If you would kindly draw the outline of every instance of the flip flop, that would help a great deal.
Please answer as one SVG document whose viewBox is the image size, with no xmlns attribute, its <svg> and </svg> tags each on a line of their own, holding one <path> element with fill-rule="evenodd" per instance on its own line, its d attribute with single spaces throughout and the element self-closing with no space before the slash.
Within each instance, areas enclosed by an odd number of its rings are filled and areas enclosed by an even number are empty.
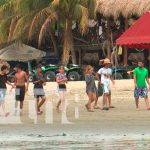
<svg viewBox="0 0 150 150">
<path fill-rule="evenodd" d="M 59 114 L 61 111 L 58 106 L 57 108 L 56 106 L 56 110 Z"/>
<path fill-rule="evenodd" d="M 38 110 L 37 115 L 41 115 L 43 112 L 44 111 L 39 111 Z"/>
<path fill-rule="evenodd" d="M 114 106 L 110 106 L 109 108 L 116 108 Z"/>
<path fill-rule="evenodd" d="M 95 106 L 94 109 L 100 109 L 100 107 L 99 106 Z"/>
<path fill-rule="evenodd" d="M 105 107 L 101 109 L 104 110 L 108 111 L 110 109 L 108 107 Z"/>
<path fill-rule="evenodd" d="M 10 113 L 8 111 L 5 115 L 5 117 L 8 117 Z"/>
<path fill-rule="evenodd" d="M 90 112 L 94 112 L 94 110 L 89 110 L 91 109 L 87 110 Z"/>
<path fill-rule="evenodd" d="M 86 104 L 85 106 L 87 110 L 88 112 L 89 110 L 88 105 Z"/>
</svg>

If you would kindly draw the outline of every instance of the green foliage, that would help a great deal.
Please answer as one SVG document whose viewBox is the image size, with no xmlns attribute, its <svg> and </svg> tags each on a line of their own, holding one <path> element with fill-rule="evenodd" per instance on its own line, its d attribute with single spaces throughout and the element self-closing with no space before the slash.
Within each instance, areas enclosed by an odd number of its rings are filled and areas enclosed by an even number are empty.
<svg viewBox="0 0 150 150">
<path fill-rule="evenodd" d="M 33 17 L 35 14 L 35 12 L 31 12 L 33 13 L 30 13 L 30 15 L 26 15 L 20 18 L 17 23 L 14 30 L 13 35 L 11 40 L 14 40 L 19 38 L 22 39 L 26 38 L 28 36 L 29 28 L 31 24 L 31 22 L 33 18 Z"/>
<path fill-rule="evenodd" d="M 1 2 L 0 9 L 0 19 L 6 19 L 8 17 L 12 16 L 14 11 L 13 12 L 15 4 L 13 0 L 5 0 L 5 2 L 4 0 L 2 4 Z"/>
<path fill-rule="evenodd" d="M 0 0 L 0 6 L 4 5 L 7 1 L 8 0 Z"/>
<path fill-rule="evenodd" d="M 50 2 L 50 0 L 15 0 L 16 2 L 15 11 L 18 15 L 18 13 L 21 14 L 28 14 L 32 12 L 33 11 L 41 10 L 42 9 L 48 6 Z"/>
<path fill-rule="evenodd" d="M 11 19 L 12 19 L 10 16 L 9 18 L 2 20 L 0 24 L 0 43 L 7 42 L 8 39 L 9 27 L 11 23 Z"/>
<path fill-rule="evenodd" d="M 66 20 L 70 20 L 71 23 L 76 22 L 79 24 L 81 33 L 83 34 L 86 32 L 88 19 L 94 17 L 94 13 L 95 7 L 94 0 L 0 0 L 0 17 L 1 21 L 0 26 L 0 43 L 6 40 L 12 40 L 20 38 L 24 40 L 39 39 L 42 41 L 42 38 L 44 38 L 44 32 L 55 29 L 55 22 L 57 22 L 57 27 L 61 29 L 65 27 L 66 21 Z M 73 27 L 70 25 L 71 26 L 66 26 L 69 28 Z M 12 20 L 15 20 L 13 24 L 10 23 L 14 21 Z M 14 19 L 17 18 L 19 19 Z"/>
</svg>

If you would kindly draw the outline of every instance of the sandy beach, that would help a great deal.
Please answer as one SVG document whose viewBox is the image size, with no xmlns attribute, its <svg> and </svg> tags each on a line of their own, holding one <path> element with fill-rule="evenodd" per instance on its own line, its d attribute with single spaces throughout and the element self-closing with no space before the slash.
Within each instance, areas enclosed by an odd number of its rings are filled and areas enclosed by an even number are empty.
<svg viewBox="0 0 150 150">
<path fill-rule="evenodd" d="M 150 111 L 147 111 L 144 101 L 140 99 L 140 109 L 138 112 L 135 108 L 134 100 L 133 95 L 133 80 L 117 80 L 115 86 L 112 86 L 112 100 L 113 104 L 116 108 L 112 109 L 108 111 L 96 110 L 92 113 L 86 111 L 85 104 L 88 99 L 85 93 L 85 82 L 69 82 L 67 86 L 68 88 L 67 96 L 66 98 L 68 102 L 67 115 L 68 122 L 62 122 L 61 118 L 61 114 L 55 110 L 57 99 L 58 101 L 57 88 L 57 83 L 47 83 L 47 86 L 45 88 L 47 95 L 47 102 L 43 108 L 44 114 L 40 116 L 36 117 L 34 113 L 34 98 L 32 94 L 33 87 L 32 83 L 30 84 L 29 91 L 26 95 L 26 97 L 23 114 L 22 116 L 14 116 L 13 113 L 14 100 L 13 91 L 9 94 L 9 87 L 8 92 L 6 99 L 6 107 L 11 113 L 8 118 L 0 117 L 1 121 L 0 130 L 0 149 L 57 149 L 112 149 L 116 150 L 125 149 L 141 150 L 146 149 L 150 149 Z M 100 107 L 102 102 L 102 96 L 99 99 Z"/>
</svg>

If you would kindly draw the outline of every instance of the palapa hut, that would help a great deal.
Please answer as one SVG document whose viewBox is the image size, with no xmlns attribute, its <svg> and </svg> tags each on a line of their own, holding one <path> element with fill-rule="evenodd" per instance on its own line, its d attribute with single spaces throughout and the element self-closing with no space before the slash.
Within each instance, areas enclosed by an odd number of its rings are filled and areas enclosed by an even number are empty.
<svg viewBox="0 0 150 150">
<path fill-rule="evenodd" d="M 139 48 L 144 50 L 144 53 L 139 53 L 142 57 L 142 54 L 146 54 L 145 57 L 141 58 L 138 58 L 140 59 L 144 59 L 142 60 L 146 62 L 150 62 L 150 31 L 150 11 L 145 13 L 144 14 L 144 15 L 137 20 L 130 28 L 123 33 L 123 35 L 122 35 L 116 40 L 116 44 L 119 45 L 125 46 L 131 48 Z M 144 58 L 148 56 L 148 59 Z M 146 65 L 149 66 L 149 64 Z M 134 57 L 136 58 L 135 55 Z M 138 59 L 137 60 L 135 61 L 138 61 Z"/>
<path fill-rule="evenodd" d="M 136 15 L 140 16 L 144 14 L 143 13 L 150 10 L 150 0 L 97 0 L 97 3 L 96 10 L 104 16 L 106 17 L 110 17 L 111 16 L 115 18 L 115 19 L 119 17 L 119 15 L 121 15 L 125 18 L 129 18 L 132 15 Z"/>
<path fill-rule="evenodd" d="M 106 18 L 108 26 L 108 28 L 112 28 L 108 25 L 110 24 L 110 19 L 108 18 L 112 17 L 114 20 L 118 20 L 118 19 L 121 15 L 124 19 L 124 32 L 127 28 L 128 30 L 129 23 L 129 19 L 134 15 L 138 17 L 144 14 L 144 12 L 149 11 L 150 11 L 150 0 L 97 0 L 97 2 L 96 11 Z M 128 56 L 126 47 L 124 47 L 123 55 L 124 59 L 123 62 L 125 64 L 127 64 L 127 58 Z M 111 29 L 108 29 L 109 31 L 108 40 L 114 44 L 112 40 L 110 40 L 114 38 L 109 38 L 111 35 L 112 37 Z M 112 49 L 111 44 L 110 44 L 109 48 L 110 50 Z"/>
</svg>

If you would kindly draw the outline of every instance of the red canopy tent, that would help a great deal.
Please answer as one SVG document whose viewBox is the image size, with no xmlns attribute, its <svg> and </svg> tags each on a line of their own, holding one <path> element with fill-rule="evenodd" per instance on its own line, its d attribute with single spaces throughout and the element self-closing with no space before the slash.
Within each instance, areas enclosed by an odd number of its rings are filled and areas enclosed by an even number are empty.
<svg viewBox="0 0 150 150">
<path fill-rule="evenodd" d="M 132 26 L 119 37 L 116 41 L 116 45 L 127 46 L 125 47 L 134 48 L 150 48 L 150 12 L 146 12 L 143 16 L 138 19 Z"/>
</svg>

